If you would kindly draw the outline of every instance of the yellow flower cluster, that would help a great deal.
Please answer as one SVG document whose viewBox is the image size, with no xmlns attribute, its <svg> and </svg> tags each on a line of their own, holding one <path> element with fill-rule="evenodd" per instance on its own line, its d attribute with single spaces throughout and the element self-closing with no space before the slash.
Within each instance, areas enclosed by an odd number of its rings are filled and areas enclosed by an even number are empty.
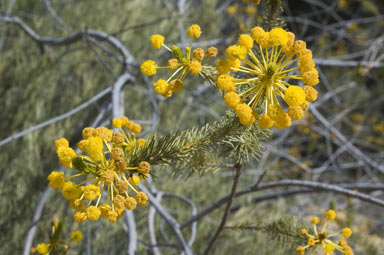
<svg viewBox="0 0 384 255">
<path fill-rule="evenodd" d="M 319 83 L 318 75 L 312 56 L 312 52 L 306 48 L 306 43 L 299 40 L 295 41 L 295 35 L 280 28 L 275 28 L 268 32 L 264 31 L 261 27 L 254 27 L 249 34 L 241 34 L 238 39 L 238 44 L 226 48 L 226 59 L 222 59 L 217 62 L 216 68 L 219 73 L 216 83 L 219 88 L 226 92 L 224 99 L 226 105 L 235 111 L 243 125 L 251 125 L 257 120 L 260 127 L 265 128 L 275 127 L 281 129 L 289 127 L 292 120 L 298 120 L 302 118 L 310 103 L 316 100 L 318 92 L 312 87 Z M 302 87 L 290 84 L 288 80 L 301 80 L 306 86 Z M 285 113 L 277 97 L 281 97 L 289 107 Z M 262 108 L 263 112 L 259 117 L 256 112 L 258 108 Z M 301 72 L 298 74 L 291 74 L 297 70 Z M 231 73 L 237 73 L 236 79 Z"/>
<path fill-rule="evenodd" d="M 116 132 L 104 127 L 93 128 L 89 127 L 83 129 L 82 134 L 83 139 L 78 144 L 78 148 L 85 154 L 77 154 L 70 148 L 66 139 L 62 138 L 56 141 L 55 146 L 60 162 L 67 167 L 73 167 L 80 172 L 67 178 L 63 172 L 58 172 L 54 171 L 48 176 L 49 186 L 55 189 L 60 189 L 63 196 L 70 201 L 70 207 L 75 210 L 74 219 L 78 222 L 82 222 L 86 220 L 95 221 L 101 217 L 108 218 L 111 223 L 115 222 L 124 215 L 125 209 L 131 210 L 135 209 L 136 205 L 146 205 L 148 201 L 147 195 L 137 189 L 137 184 L 143 179 L 148 177 L 150 169 L 150 164 L 144 161 L 135 166 L 128 166 L 128 153 L 134 149 L 139 149 L 145 146 L 145 140 L 141 139 L 136 140 L 135 135 L 141 131 L 141 126 L 125 117 L 113 119 L 113 127 L 120 130 Z M 105 203 L 101 205 L 102 192 L 105 187 L 107 189 Z M 86 177 L 77 184 L 67 179 L 72 178 L 81 178 Z M 134 195 L 129 195 L 130 191 Z"/>
<path fill-rule="evenodd" d="M 36 253 L 45 255 L 54 254 L 67 254 L 68 246 L 66 243 L 69 243 L 66 241 L 72 241 L 76 243 L 81 241 L 83 236 L 81 232 L 78 230 L 72 232 L 69 238 L 61 238 L 62 227 L 62 223 L 57 221 L 53 221 L 55 222 L 52 222 L 52 226 L 50 235 L 50 239 L 49 243 L 39 243 L 36 247 L 32 247 L 30 251 L 32 255 Z"/>
<path fill-rule="evenodd" d="M 324 215 L 326 220 L 321 230 L 316 227 L 319 223 L 319 217 L 314 217 L 310 220 L 313 225 L 313 234 L 309 234 L 306 229 L 301 229 L 301 234 L 307 236 L 307 245 L 303 246 L 298 246 L 296 249 L 296 255 L 305 255 L 305 250 L 309 248 L 317 245 L 321 246 L 323 251 L 325 255 L 330 255 L 334 254 L 334 251 L 337 250 L 341 252 L 345 255 L 354 255 L 352 248 L 346 242 L 345 238 L 349 238 L 352 234 L 352 230 L 348 227 L 342 229 L 341 232 L 335 233 L 330 234 L 326 232 L 326 227 L 329 222 L 335 220 L 336 216 L 336 212 L 333 210 L 328 210 Z M 341 233 L 342 238 L 336 243 L 329 238 L 340 236 Z"/>
<path fill-rule="evenodd" d="M 217 53 L 217 49 L 214 47 L 210 47 L 205 51 L 201 48 L 192 49 L 192 42 L 194 38 L 199 38 L 202 32 L 200 26 L 195 24 L 189 27 L 186 34 L 191 37 L 191 41 L 190 46 L 185 48 L 185 56 L 180 48 L 174 45 L 171 48 L 164 44 L 164 36 L 157 34 L 150 36 L 151 45 L 156 49 L 158 49 L 162 46 L 173 54 L 173 58 L 168 60 L 167 66 L 159 66 L 152 60 L 146 60 L 141 65 L 141 71 L 144 75 L 151 76 L 156 75 L 158 69 L 168 69 L 174 72 L 172 74 L 167 80 L 161 79 L 154 83 L 154 88 L 155 92 L 160 94 L 165 97 L 171 97 L 172 93 L 176 93 L 181 91 L 183 87 L 183 83 L 185 78 L 188 74 L 204 76 L 203 71 L 204 67 L 201 63 L 205 57 L 212 58 L 216 57 Z"/>
</svg>

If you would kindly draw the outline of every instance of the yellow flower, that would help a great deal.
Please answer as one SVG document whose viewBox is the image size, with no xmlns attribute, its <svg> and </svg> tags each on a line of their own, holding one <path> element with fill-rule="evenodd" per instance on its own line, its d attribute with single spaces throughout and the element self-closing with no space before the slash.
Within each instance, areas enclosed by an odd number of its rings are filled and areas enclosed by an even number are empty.
<svg viewBox="0 0 384 255">
<path fill-rule="evenodd" d="M 72 148 L 68 147 L 58 147 L 57 152 L 58 157 L 61 164 L 66 167 L 69 168 L 73 168 L 72 161 L 76 156 L 76 154 L 75 152 Z"/>
<path fill-rule="evenodd" d="M 103 157 L 103 143 L 101 137 L 97 136 L 98 137 L 92 137 L 88 138 L 88 143 L 86 149 L 86 151 L 90 156 L 93 160 L 97 161 L 101 161 Z"/>
<path fill-rule="evenodd" d="M 80 211 L 76 211 L 73 217 L 75 221 L 80 223 L 85 221 L 87 218 L 87 213 L 85 212 Z"/>
<path fill-rule="evenodd" d="M 175 70 L 179 65 L 179 63 L 177 59 L 171 59 L 169 60 L 168 61 L 168 65 L 167 65 L 170 70 Z"/>
<path fill-rule="evenodd" d="M 95 131 L 96 130 L 92 127 L 87 127 L 82 130 L 82 135 L 83 139 L 87 139 L 92 136 L 94 135 Z"/>
<path fill-rule="evenodd" d="M 140 182 L 140 178 L 137 176 L 131 176 L 133 177 L 129 177 L 129 183 L 132 185 L 137 186 Z"/>
<path fill-rule="evenodd" d="M 237 114 L 242 125 L 247 126 L 251 125 L 255 121 L 255 117 L 253 115 L 253 111 L 247 104 L 241 103 L 239 104 L 238 104 L 235 110 L 235 111 Z"/>
<path fill-rule="evenodd" d="M 316 100 L 317 98 L 318 93 L 313 87 L 309 86 L 304 86 L 304 91 L 306 96 L 306 100 L 304 101 L 312 102 Z"/>
<path fill-rule="evenodd" d="M 122 120 L 119 118 L 115 118 L 112 120 L 112 124 L 114 128 L 121 128 L 123 124 Z"/>
<path fill-rule="evenodd" d="M 201 29 L 199 25 L 195 24 L 193 25 L 192 25 L 188 28 L 187 33 L 188 36 L 196 38 L 199 38 L 201 34 Z"/>
<path fill-rule="evenodd" d="M 216 69 L 220 73 L 216 81 L 218 87 L 227 92 L 234 92 L 240 96 L 240 101 L 249 106 L 254 113 L 259 109 L 263 111 L 258 122 L 264 128 L 273 126 L 280 129 L 290 127 L 292 119 L 297 120 L 303 116 L 303 111 L 308 108 L 308 102 L 312 102 L 316 99 L 317 95 L 316 91 L 307 88 L 305 89 L 288 83 L 289 80 L 302 80 L 312 85 L 315 85 L 317 77 L 317 71 L 314 71 L 314 64 L 311 51 L 307 49 L 305 41 L 294 41 L 295 37 L 293 33 L 288 32 L 281 28 L 275 28 L 268 32 L 257 26 L 251 30 L 251 35 L 240 35 L 237 45 L 229 46 L 226 50 L 226 60 L 219 60 L 216 65 Z M 287 106 L 295 106 L 290 108 L 285 113 L 280 104 L 284 100 Z M 246 120 L 243 116 L 241 123 L 253 123 L 252 118 Z M 300 69 L 300 74 L 290 74 L 294 71 Z M 229 79 L 234 76 L 228 72 L 237 73 L 235 78 Z M 293 58 L 296 53 L 299 58 Z M 293 65 L 297 62 L 297 66 Z M 231 104 L 230 108 L 234 108 Z"/>
<path fill-rule="evenodd" d="M 303 83 L 307 85 L 314 86 L 318 84 L 319 82 L 318 73 L 313 71 L 308 71 L 303 74 Z"/>
<path fill-rule="evenodd" d="M 196 59 L 198 61 L 202 61 L 204 57 L 205 53 L 203 49 L 201 48 L 197 48 L 193 50 L 192 53 L 193 59 Z"/>
<path fill-rule="evenodd" d="M 318 224 L 319 222 L 319 218 L 317 217 L 313 217 L 311 220 L 312 223 L 314 224 Z"/>
<path fill-rule="evenodd" d="M 57 151 L 59 147 L 69 147 L 69 143 L 67 139 L 63 138 L 61 138 L 55 141 L 55 150 Z"/>
<path fill-rule="evenodd" d="M 80 189 L 76 184 L 70 181 L 67 182 L 66 181 L 61 190 L 63 197 L 69 200 L 73 200 L 78 199 L 81 195 L 82 193 Z"/>
<path fill-rule="evenodd" d="M 325 216 L 327 219 L 332 221 L 333 220 L 336 218 L 336 212 L 333 210 L 328 210 L 325 214 Z"/>
<path fill-rule="evenodd" d="M 133 210 L 135 209 L 137 204 L 136 199 L 131 197 L 127 197 L 124 202 L 124 204 L 125 208 L 129 210 Z"/>
<path fill-rule="evenodd" d="M 181 91 L 183 87 L 183 81 L 178 79 L 174 79 L 176 80 L 172 80 L 169 85 L 169 89 L 173 92 L 177 92 L 176 93 Z"/>
<path fill-rule="evenodd" d="M 329 244 L 326 244 L 324 248 L 323 247 L 324 252 L 329 253 L 333 253 L 333 252 L 335 248 L 332 244 L 328 243 Z"/>
<path fill-rule="evenodd" d="M 217 84 L 219 88 L 227 92 L 230 92 L 235 90 L 235 87 L 234 78 L 228 74 L 222 74 L 217 77 Z"/>
<path fill-rule="evenodd" d="M 188 71 L 192 74 L 195 75 L 200 73 L 202 67 L 200 62 L 197 60 L 192 60 L 188 67 Z"/>
<path fill-rule="evenodd" d="M 151 60 L 147 60 L 143 62 L 140 67 L 141 68 L 141 72 L 145 75 L 150 76 L 156 75 L 157 71 L 157 66 L 155 62 Z"/>
<path fill-rule="evenodd" d="M 49 182 L 50 180 L 49 186 L 54 189 L 60 189 L 64 186 L 65 182 L 64 172 L 60 172 L 52 171 L 50 175 L 48 177 Z"/>
<path fill-rule="evenodd" d="M 43 243 L 41 243 L 37 245 L 36 249 L 39 253 L 40 254 L 44 254 L 48 253 L 50 245 L 49 247 L 49 244 Z"/>
<path fill-rule="evenodd" d="M 218 52 L 217 48 L 215 47 L 209 47 L 206 52 L 206 54 L 209 58 L 213 58 L 217 56 Z"/>
<path fill-rule="evenodd" d="M 95 206 L 89 206 L 86 210 L 87 217 L 90 221 L 94 221 L 98 220 L 101 214 L 101 212 L 99 208 Z"/>
<path fill-rule="evenodd" d="M 100 190 L 98 186 L 92 184 L 88 184 L 90 185 L 84 186 L 82 187 L 83 195 L 84 193 L 84 198 L 88 200 L 93 200 L 97 198 L 100 194 Z"/>
<path fill-rule="evenodd" d="M 349 228 L 347 227 L 342 229 L 342 234 L 344 238 L 347 238 L 351 236 L 352 232 L 353 231 Z"/>
<path fill-rule="evenodd" d="M 237 105 L 241 102 L 240 96 L 236 93 L 231 91 L 231 92 L 226 93 L 224 97 L 225 104 L 230 108 L 233 109 L 235 109 Z"/>
<path fill-rule="evenodd" d="M 135 199 L 139 205 L 144 206 L 148 204 L 148 199 L 147 195 L 143 192 L 138 192 L 136 196 L 135 195 Z"/>
<path fill-rule="evenodd" d="M 157 49 L 158 49 L 163 45 L 165 37 L 159 34 L 154 34 L 156 35 L 152 35 L 150 39 L 152 47 L 156 48 Z"/>
<path fill-rule="evenodd" d="M 72 232 L 70 237 L 72 241 L 77 242 L 81 241 L 83 236 L 81 232 L 77 230 L 77 231 Z"/>
<path fill-rule="evenodd" d="M 168 93 L 169 89 L 169 83 L 168 85 L 167 81 L 161 79 L 159 80 L 155 83 L 154 84 L 154 88 L 155 92 L 163 95 L 167 93 Z"/>
<path fill-rule="evenodd" d="M 301 87 L 297 86 L 289 86 L 286 90 L 284 95 L 284 99 L 289 106 L 299 106 L 303 104 L 305 102 L 306 96 L 304 91 Z"/>
</svg>

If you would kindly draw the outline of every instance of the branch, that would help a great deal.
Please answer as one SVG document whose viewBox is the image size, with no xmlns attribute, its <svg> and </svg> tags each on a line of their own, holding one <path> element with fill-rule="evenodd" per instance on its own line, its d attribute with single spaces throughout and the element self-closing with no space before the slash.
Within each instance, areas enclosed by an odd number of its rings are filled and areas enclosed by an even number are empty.
<svg viewBox="0 0 384 255">
<path fill-rule="evenodd" d="M 236 191 L 242 168 L 242 165 L 238 164 L 236 165 L 235 166 L 235 170 L 236 170 L 233 183 L 231 192 L 229 196 L 228 195 L 227 205 L 225 210 L 220 224 L 215 234 L 204 253 L 204 255 L 208 255 L 214 244 L 217 239 L 224 228 L 225 225 L 228 217 L 233 200 L 235 196 Z"/>
<path fill-rule="evenodd" d="M 319 190 L 335 192 L 359 199 L 365 201 L 384 207 L 384 200 L 382 200 L 366 194 L 354 191 L 348 190 L 351 189 L 378 190 L 384 190 L 384 185 L 360 184 L 355 185 L 353 184 L 342 184 L 336 185 L 330 184 L 326 184 L 318 182 L 295 180 L 291 180 L 287 179 L 289 180 L 284 180 L 262 184 L 257 187 L 257 183 L 245 189 L 236 192 L 235 197 L 241 196 L 250 193 L 266 189 L 269 189 L 282 186 L 300 186 L 310 188 L 314 190 Z M 183 228 L 189 225 L 195 221 L 203 217 L 212 211 L 218 208 L 224 204 L 231 196 L 227 195 L 218 200 L 212 204 L 208 206 L 199 212 L 196 216 L 192 217 L 188 220 L 180 224 L 180 227 Z"/>
</svg>

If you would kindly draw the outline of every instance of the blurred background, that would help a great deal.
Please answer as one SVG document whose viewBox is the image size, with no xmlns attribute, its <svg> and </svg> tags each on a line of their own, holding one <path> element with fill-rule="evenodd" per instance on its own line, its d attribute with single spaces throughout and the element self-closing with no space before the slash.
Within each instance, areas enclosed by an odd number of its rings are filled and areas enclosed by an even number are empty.
<svg viewBox="0 0 384 255">
<path fill-rule="evenodd" d="M 81 128 L 95 124 L 109 127 L 112 119 L 110 93 L 104 91 L 114 84 L 122 72 L 124 65 L 120 48 L 105 38 L 83 35 L 76 40 L 68 40 L 61 43 L 50 42 L 92 29 L 116 38 L 132 57 L 129 68 L 136 81 L 124 87 L 125 116 L 142 124 L 144 136 L 155 133 L 166 134 L 171 130 L 199 127 L 221 118 L 227 109 L 219 92 L 203 80 L 189 76 L 186 80 L 183 91 L 168 99 L 153 93 L 152 85 L 140 75 L 139 65 L 148 58 L 164 66 L 170 55 L 164 50 L 156 50 L 151 47 L 149 37 L 156 33 L 165 35 L 167 44 L 185 46 L 190 43 L 184 31 L 192 24 L 200 24 L 203 33 L 195 45 L 204 48 L 216 46 L 221 57 L 226 47 L 236 42 L 239 34 L 249 32 L 252 27 L 262 24 L 265 13 L 264 0 L 258 6 L 233 0 L 0 0 L 0 254 L 23 254 L 29 228 L 37 226 L 32 245 L 47 241 L 52 219 L 62 221 L 66 232 L 79 228 L 84 234 L 84 240 L 69 250 L 68 254 L 126 254 L 128 234 L 125 220 L 112 225 L 103 221 L 81 224 L 75 223 L 67 202 L 58 191 L 50 192 L 47 188 L 47 175 L 60 167 L 54 148 L 54 140 L 65 136 L 73 148 L 81 138 Z M 259 160 L 252 160 L 244 169 L 239 188 L 245 188 L 253 184 L 266 169 L 265 181 L 290 178 L 330 183 L 355 184 L 362 183 L 378 184 L 384 181 L 384 2 L 379 0 L 285 0 L 281 18 L 285 23 L 285 28 L 295 33 L 296 38 L 307 42 L 307 47 L 312 50 L 321 81 L 317 88 L 320 96 L 303 120 L 294 122 L 290 129 L 274 131 Z M 334 203 L 338 212 L 340 225 L 349 224 L 354 232 L 350 244 L 357 254 L 384 255 L 384 223 L 383 210 L 377 206 L 331 193 L 320 193 L 283 195 L 286 189 L 268 199 L 256 199 L 269 191 L 264 191 L 237 198 L 234 203 L 227 225 L 263 224 L 286 216 L 305 220 L 321 213 Z M 153 181 L 159 190 L 181 195 L 194 201 L 199 211 L 229 192 L 233 176 L 231 169 L 211 169 L 193 174 L 190 170 L 159 166 L 154 168 L 157 178 Z M 295 240 L 287 236 L 277 239 L 268 234 L 268 229 L 224 230 L 215 247 L 213 254 L 294 254 Z M 208 240 L 219 224 L 223 207 L 209 214 L 198 223 L 196 239 L 192 247 L 199 255 L 205 248 Z M 152 254 L 149 243 L 147 222 L 148 206 L 134 210 L 138 236 L 138 254 Z M 162 254 L 176 254 L 175 239 L 162 220 L 156 216 L 156 225 L 161 233 L 158 240 Z M 190 207 L 180 200 L 167 196 L 162 203 L 178 221 L 182 222 L 191 216 Z M 25 33 L 23 24 L 36 31 L 35 39 Z M 170 74 L 165 71 L 157 74 L 150 82 Z M 190 237 L 191 227 L 183 229 L 185 236 Z M 33 218 L 39 208 L 42 216 L 37 220 Z M 370 194 L 383 198 L 381 190 Z"/>
</svg>

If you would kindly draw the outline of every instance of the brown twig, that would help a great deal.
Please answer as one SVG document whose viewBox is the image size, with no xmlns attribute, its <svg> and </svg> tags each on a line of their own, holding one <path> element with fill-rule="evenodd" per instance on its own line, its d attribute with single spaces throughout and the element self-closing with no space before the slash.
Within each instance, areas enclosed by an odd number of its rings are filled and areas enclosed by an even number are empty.
<svg viewBox="0 0 384 255">
<path fill-rule="evenodd" d="M 242 165 L 237 163 L 234 167 L 236 171 L 235 174 L 231 192 L 228 200 L 227 205 L 220 224 L 215 234 L 204 253 L 204 255 L 208 255 L 214 244 L 217 239 L 224 228 L 226 222 L 228 217 L 233 200 L 234 197 L 236 192 L 238 183 L 241 173 Z"/>
</svg>

